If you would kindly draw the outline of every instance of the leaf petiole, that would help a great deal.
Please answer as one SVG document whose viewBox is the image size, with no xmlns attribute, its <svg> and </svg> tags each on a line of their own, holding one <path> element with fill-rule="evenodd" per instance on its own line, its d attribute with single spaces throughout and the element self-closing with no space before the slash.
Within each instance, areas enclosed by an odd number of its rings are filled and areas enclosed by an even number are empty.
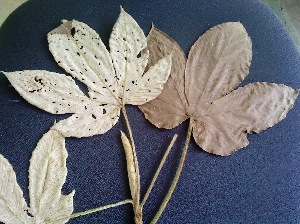
<svg viewBox="0 0 300 224">
<path fill-rule="evenodd" d="M 181 158 L 180 157 L 180 162 L 176 172 L 175 176 L 167 194 L 164 199 L 158 211 L 151 222 L 151 224 L 155 224 L 158 220 L 162 214 L 174 191 L 177 184 L 182 171 L 186 156 L 189 144 L 190 141 L 193 128 L 194 121 L 192 117 L 191 116 L 189 125 L 186 139 L 184 147 Z"/>
<path fill-rule="evenodd" d="M 133 196 L 133 200 L 132 205 L 133 203 L 133 208 L 135 216 L 135 223 L 137 224 L 141 224 L 142 222 L 142 208 L 140 204 L 140 179 L 138 163 L 133 135 L 132 131 L 127 114 L 125 106 L 122 107 L 122 112 L 124 116 L 130 139 L 131 144 L 132 156 L 135 172 L 135 177 L 134 177 L 136 182 L 135 185 L 135 192 Z"/>
<path fill-rule="evenodd" d="M 157 179 L 160 172 L 173 146 L 178 136 L 179 135 L 175 134 L 172 139 L 172 140 L 165 153 L 156 172 L 148 189 L 145 195 L 141 204 L 141 207 L 143 207 L 147 200 Z"/>
<path fill-rule="evenodd" d="M 83 216 L 107 209 L 116 207 L 122 205 L 130 203 L 132 203 L 132 201 L 131 199 L 127 199 L 127 200 L 122 201 L 112 204 L 107 205 L 92 209 L 82 212 L 72 214 L 72 215 L 60 218 L 55 220 L 48 221 L 44 221 L 40 224 L 45 224 L 56 223 L 61 221 L 78 217 Z"/>
</svg>

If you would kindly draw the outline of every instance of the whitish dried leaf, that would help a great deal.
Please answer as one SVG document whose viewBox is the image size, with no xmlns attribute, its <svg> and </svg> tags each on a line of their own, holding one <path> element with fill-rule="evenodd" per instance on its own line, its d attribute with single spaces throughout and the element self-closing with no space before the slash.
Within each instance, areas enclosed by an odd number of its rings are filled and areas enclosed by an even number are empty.
<svg viewBox="0 0 300 224">
<path fill-rule="evenodd" d="M 139 182 L 139 174 L 137 170 L 136 164 L 134 159 L 135 155 L 132 147 L 128 139 L 125 134 L 121 131 L 121 138 L 123 145 L 125 153 L 127 163 L 127 167 L 128 177 L 131 194 L 133 201 L 134 205 L 138 203 L 139 201 L 139 187 L 140 189 Z"/>
<path fill-rule="evenodd" d="M 246 146 L 249 144 L 246 135 L 254 132 L 258 133 L 272 126 L 281 120 L 286 117 L 287 112 L 292 108 L 298 94 L 298 91 L 284 85 L 279 85 L 271 83 L 262 83 L 256 82 L 237 89 L 229 94 L 213 102 L 208 108 L 206 114 L 199 117 L 194 117 L 197 121 L 193 133 L 194 138 L 198 145 L 208 152 L 220 155 L 228 155 L 236 150 Z"/>
<path fill-rule="evenodd" d="M 185 115 L 194 119 L 195 123 L 193 133 L 196 143 L 208 152 L 220 155 L 227 155 L 249 144 L 246 137 L 247 133 L 258 132 L 271 127 L 285 117 L 287 112 L 291 109 L 299 92 L 287 86 L 267 83 L 253 83 L 230 93 L 248 74 L 252 56 L 251 41 L 241 23 L 231 23 L 222 24 L 212 28 L 199 38 L 192 47 L 186 65 L 185 72 L 173 67 L 183 63 L 182 57 L 173 57 L 172 71 L 167 84 L 172 81 L 176 84 L 167 85 L 168 91 L 178 91 L 178 94 L 161 94 L 154 100 L 140 107 L 147 119 L 158 127 L 171 128 L 176 126 L 186 119 Z M 156 29 L 151 31 L 148 38 L 150 54 L 150 59 L 156 60 L 159 56 L 171 51 L 177 43 Z M 180 50 L 176 50 L 176 54 L 182 54 Z M 187 100 L 187 104 L 182 100 L 183 96 Z"/>
<path fill-rule="evenodd" d="M 53 129 L 60 131 L 65 137 L 75 136 L 73 137 L 85 137 L 103 133 L 111 129 L 118 120 L 119 114 L 119 107 L 112 104 L 104 103 L 87 97 L 78 87 L 72 78 L 62 74 L 37 70 L 33 71 L 25 70 L 27 71 L 13 72 L 3 72 L 7 77 L 16 90 L 30 103 L 48 112 L 55 114 L 60 114 L 71 113 L 75 115 L 54 125 Z"/>
<path fill-rule="evenodd" d="M 140 85 L 144 84 L 144 80 L 141 80 L 145 68 L 147 64 L 149 52 L 146 48 L 147 44 L 146 38 L 142 30 L 133 18 L 128 14 L 121 8 L 121 12 L 117 21 L 113 28 L 109 41 L 110 48 L 110 52 L 113 62 L 116 73 L 117 78 L 121 81 L 121 89 L 122 95 L 120 96 L 123 100 L 124 105 L 126 103 L 126 99 L 130 98 L 132 91 L 139 89 Z"/>
<path fill-rule="evenodd" d="M 109 41 L 110 49 L 110 54 L 97 33 L 87 25 L 76 20 L 70 21 L 64 20 L 62 25 L 52 31 L 48 35 L 49 48 L 58 64 L 74 77 L 85 84 L 88 88 L 89 97 L 85 96 L 71 78 L 64 75 L 45 71 L 4 72 L 17 91 L 30 103 L 51 113 L 58 114 L 70 113 L 75 115 L 56 124 L 53 128 L 59 131 L 66 137 L 86 137 L 98 134 L 103 134 L 114 126 L 118 120 L 121 108 L 126 104 L 140 105 L 153 99 L 160 94 L 170 73 L 171 65 L 171 57 L 167 56 L 158 61 L 145 74 L 145 69 L 148 59 L 147 40 L 142 30 L 131 16 L 122 9 L 120 15 L 114 27 Z"/>
<path fill-rule="evenodd" d="M 120 95 L 119 91 L 120 91 L 118 80 L 115 74 L 111 57 L 105 46 L 96 32 L 84 23 L 74 20 L 72 21 L 64 21 L 62 25 L 50 32 L 48 35 L 49 48 L 59 66 L 65 69 L 71 75 L 87 85 L 91 91 L 96 91 L 98 93 L 98 98 L 102 103 L 119 104 L 120 100 L 118 97 Z"/>
<path fill-rule="evenodd" d="M 138 82 L 139 85 L 138 88 L 132 88 L 130 92 L 130 94 L 127 98 L 126 102 L 133 105 L 140 105 L 153 99 L 157 97 L 162 91 L 164 83 L 166 83 L 170 73 L 171 67 L 172 62 L 171 55 L 165 57 L 160 60 L 147 71 L 140 79 L 141 82 Z"/>
<path fill-rule="evenodd" d="M 51 221 L 62 224 L 67 222 L 68 218 L 63 221 L 56 221 L 57 219 L 69 216 L 73 213 L 73 201 L 74 191 L 68 195 L 62 195 L 61 192 L 62 187 L 65 182 L 67 173 L 66 161 L 67 157 L 67 152 L 65 148 L 65 139 L 60 133 L 54 130 L 51 130 L 41 138 L 33 152 L 30 162 L 29 173 L 29 188 L 30 208 L 28 208 L 24 198 L 23 197 L 23 193 L 16 181 L 16 176 L 10 163 L 0 154 L 0 221 L 9 224 L 33 224 L 42 223 L 45 221 Z"/>
<path fill-rule="evenodd" d="M 150 53 L 147 68 L 153 65 L 162 58 L 172 53 L 172 59 L 173 63 L 172 64 L 170 77 L 166 83 L 162 92 L 156 99 L 138 107 L 144 112 L 146 118 L 152 122 L 156 126 L 160 128 L 172 128 L 178 125 L 188 118 L 186 112 L 187 103 L 186 98 L 184 92 L 184 74 L 186 63 L 186 58 L 183 51 L 177 43 L 172 39 L 165 34 L 153 26 L 147 38 L 148 48 Z"/>
<path fill-rule="evenodd" d="M 34 216 L 36 220 L 54 220 L 71 215 L 73 211 L 73 198 L 75 191 L 74 191 L 68 195 L 62 195 L 61 191 L 62 187 L 66 180 L 67 173 L 66 160 L 68 155 L 65 146 L 65 139 L 60 133 L 54 130 L 47 132 L 38 143 L 36 148 L 33 153 L 30 161 L 29 176 L 29 185 L 30 207 L 30 213 Z M 56 223 L 65 223 L 69 220 L 64 220 Z"/>
<path fill-rule="evenodd" d="M 4 223 L 11 224 L 16 224 L 33 223 L 32 218 L 27 215 L 27 205 L 23 197 L 23 193 L 19 186 L 17 182 L 15 173 L 12 167 L 8 161 L 0 154 L 0 221 Z"/>
</svg>

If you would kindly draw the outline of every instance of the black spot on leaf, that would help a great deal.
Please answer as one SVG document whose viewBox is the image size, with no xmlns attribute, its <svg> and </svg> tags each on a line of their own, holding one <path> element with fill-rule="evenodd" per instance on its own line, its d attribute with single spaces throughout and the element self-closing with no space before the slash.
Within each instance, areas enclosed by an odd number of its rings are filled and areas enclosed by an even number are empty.
<svg viewBox="0 0 300 224">
<path fill-rule="evenodd" d="M 73 38 L 76 32 L 75 28 L 74 26 L 71 30 L 71 34 Z"/>
<path fill-rule="evenodd" d="M 140 58 L 141 56 L 141 51 L 140 51 L 137 56 L 137 58 Z"/>
</svg>

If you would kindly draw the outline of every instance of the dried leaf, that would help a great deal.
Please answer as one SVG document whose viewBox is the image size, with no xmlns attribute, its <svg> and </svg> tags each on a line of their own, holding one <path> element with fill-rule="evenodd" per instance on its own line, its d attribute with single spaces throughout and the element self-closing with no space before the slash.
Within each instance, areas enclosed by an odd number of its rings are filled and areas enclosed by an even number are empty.
<svg viewBox="0 0 300 224">
<path fill-rule="evenodd" d="M 165 56 L 145 72 L 145 67 L 148 61 L 147 42 L 143 32 L 134 19 L 122 9 L 120 15 L 113 29 L 110 39 L 110 53 L 106 48 L 97 33 L 85 24 L 77 21 L 63 21 L 62 25 L 52 31 L 48 35 L 49 48 L 58 64 L 74 77 L 85 84 L 88 88 L 89 97 L 85 96 L 70 77 L 60 74 L 44 71 L 4 72 L 14 87 L 28 102 L 51 113 L 58 114 L 72 113 L 71 117 L 56 124 L 53 129 L 60 131 L 66 137 L 86 137 L 104 133 L 113 127 L 118 121 L 120 110 L 125 104 L 141 105 L 157 97 L 161 92 L 171 70 L 171 56 Z"/>
<path fill-rule="evenodd" d="M 75 20 L 71 21 L 64 21 L 62 25 L 50 32 L 48 35 L 49 48 L 59 66 L 66 70 L 70 74 L 88 86 L 90 90 L 99 93 L 98 98 L 101 102 L 118 105 L 120 101 L 118 98 L 119 92 L 119 84 L 116 79 L 111 57 L 105 46 L 96 32 L 84 23 Z"/>
<path fill-rule="evenodd" d="M 62 187 L 66 180 L 67 173 L 66 160 L 68 155 L 65 146 L 65 139 L 58 131 L 51 130 L 44 135 L 42 139 L 38 142 L 37 146 L 33 153 L 30 161 L 29 174 L 29 184 L 30 206 L 30 213 L 34 216 L 36 220 L 56 220 L 56 219 L 71 215 L 73 211 L 73 197 L 76 191 L 74 191 L 68 195 L 62 195 L 61 193 Z M 58 222 L 61 223 L 66 223 L 68 220 Z"/>
<path fill-rule="evenodd" d="M 138 178 L 139 180 L 139 174 L 137 171 L 137 170 L 134 158 L 133 148 L 132 148 L 128 138 L 127 138 L 125 134 L 121 131 L 121 138 L 123 145 L 126 157 L 127 165 L 127 169 L 129 182 L 131 194 L 134 204 L 140 203 L 139 202 L 139 187 L 140 189 Z"/>
<path fill-rule="evenodd" d="M 141 105 L 148 101 L 153 99 L 157 97 L 162 91 L 163 87 L 163 84 L 167 82 L 168 77 L 170 73 L 171 67 L 171 55 L 164 57 L 160 60 L 147 71 L 140 79 L 141 81 L 138 87 L 139 88 L 133 88 L 129 91 L 127 92 L 131 92 L 129 96 L 124 95 L 127 99 L 126 102 L 133 105 Z"/>
<path fill-rule="evenodd" d="M 270 83 L 262 83 L 256 82 L 237 89 L 229 94 L 213 102 L 208 109 L 207 114 L 199 117 L 195 116 L 196 122 L 193 133 L 196 143 L 208 152 L 220 155 L 226 155 L 230 154 L 236 150 L 246 146 L 249 144 L 246 135 L 254 132 L 258 133 L 272 126 L 277 123 L 285 117 L 288 111 L 292 108 L 297 95 L 297 91 L 287 86 Z"/>
<path fill-rule="evenodd" d="M 252 56 L 252 45 L 246 31 L 241 23 L 225 23 L 212 28 L 199 38 L 191 48 L 187 62 L 185 74 L 185 93 L 189 104 L 188 109 L 189 116 L 193 116 L 195 113 L 199 114 L 202 110 L 206 110 L 208 105 L 213 101 L 222 97 L 235 88 L 248 74 Z"/>
<path fill-rule="evenodd" d="M 14 72 L 4 72 L 11 83 L 19 93 L 22 96 L 30 103 L 50 113 L 56 114 L 75 113 L 71 117 L 61 121 L 56 124 L 51 128 L 58 130 L 66 137 L 72 136 L 77 137 L 84 137 L 106 132 L 113 127 L 118 120 L 119 114 L 119 107 L 91 99 L 84 95 L 72 78 L 61 74 L 45 71 L 36 70 L 32 71 L 24 70 L 26 71 Z"/>
<path fill-rule="evenodd" d="M 29 176 L 29 188 L 30 208 L 28 208 L 24 198 L 23 197 L 23 193 L 16 181 L 16 175 L 8 161 L 1 155 L 0 156 L 0 221 L 8 224 L 41 223 L 45 221 L 53 221 L 56 223 L 65 223 L 69 220 L 64 218 L 64 221 L 55 221 L 57 219 L 71 215 L 73 211 L 73 201 L 74 191 L 68 195 L 62 195 L 61 192 L 62 187 L 66 180 L 67 170 L 66 164 L 67 152 L 65 148 L 65 142 L 64 138 L 58 131 L 51 130 L 42 137 L 34 150 L 30 161 Z"/>
<path fill-rule="evenodd" d="M 173 55 L 173 63 L 170 77 L 166 84 L 168 91 L 173 92 L 178 91 L 178 94 L 170 94 L 163 92 L 154 100 L 140 107 L 148 120 L 158 127 L 172 128 L 178 125 L 188 117 L 193 118 L 195 122 L 193 133 L 196 143 L 206 151 L 219 155 L 227 155 L 249 144 L 246 135 L 253 132 L 259 132 L 272 126 L 284 118 L 293 105 L 299 92 L 287 86 L 268 83 L 254 83 L 231 92 L 248 74 L 252 56 L 251 41 L 241 23 L 231 22 L 214 27 L 201 36 L 192 47 L 186 65 L 185 72 L 180 69 L 180 74 L 176 73 L 179 69 L 174 67 L 183 64 L 182 56 L 174 57 L 175 54 L 182 55 L 181 50 L 177 50 Z M 150 57 L 155 59 L 163 56 L 172 50 L 176 45 L 175 41 L 153 27 L 148 37 Z"/>
<path fill-rule="evenodd" d="M 178 125 L 188 118 L 186 113 L 187 101 L 184 92 L 184 76 L 181 74 L 184 74 L 186 63 L 186 58 L 183 51 L 177 43 L 165 34 L 157 29 L 153 26 L 147 38 L 148 46 L 150 53 L 149 57 L 148 66 L 150 66 L 154 64 L 161 58 L 172 53 L 172 61 L 177 63 L 172 63 L 171 73 L 169 78 L 165 85 L 163 90 L 161 94 L 154 100 L 147 103 L 139 107 L 144 113 L 147 119 L 151 121 L 154 125 L 160 128 L 166 128 L 170 129 Z"/>
<path fill-rule="evenodd" d="M 19 186 L 17 182 L 15 173 L 12 167 L 8 161 L 0 154 L 0 221 L 4 223 L 11 224 L 16 224 L 33 223 L 31 219 L 27 214 L 27 205 L 23 197 L 23 193 Z"/>
<path fill-rule="evenodd" d="M 123 102 L 125 105 L 125 100 L 130 97 L 131 91 L 139 88 L 140 84 L 144 84 L 140 80 L 144 72 L 144 70 L 147 64 L 149 52 L 146 50 L 147 44 L 146 38 L 142 30 L 133 18 L 129 15 L 121 8 L 121 12 L 119 17 L 114 26 L 109 40 L 110 52 L 116 72 L 116 77 L 121 81 L 120 84 L 122 85 L 121 92 L 123 96 L 119 96 L 123 98 Z"/>
</svg>

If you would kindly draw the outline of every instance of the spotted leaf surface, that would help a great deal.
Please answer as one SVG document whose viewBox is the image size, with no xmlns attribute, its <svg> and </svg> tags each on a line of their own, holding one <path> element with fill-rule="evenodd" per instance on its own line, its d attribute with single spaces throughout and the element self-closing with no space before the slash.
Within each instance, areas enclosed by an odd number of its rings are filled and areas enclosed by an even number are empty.
<svg viewBox="0 0 300 224">
<path fill-rule="evenodd" d="M 92 98 L 87 97 L 78 87 L 72 78 L 62 74 L 45 71 L 36 70 L 32 71 L 11 72 L 6 72 L 4 73 L 17 91 L 30 103 L 48 112 L 55 114 L 61 114 L 70 113 L 74 115 L 54 125 L 53 129 L 60 131 L 65 137 L 85 137 L 106 132 L 107 130 L 111 129 L 118 120 L 119 115 L 119 111 L 118 107 L 111 104 L 100 102 Z"/>
<path fill-rule="evenodd" d="M 58 64 L 74 77 L 88 86 L 90 90 L 98 93 L 98 99 L 105 103 L 115 104 L 119 104 L 119 83 L 114 71 L 111 57 L 105 46 L 96 32 L 85 24 L 74 20 L 72 21 L 64 21 L 62 25 L 50 32 L 48 35 L 49 48 L 55 59 Z"/>
<path fill-rule="evenodd" d="M 110 46 L 110 53 L 106 48 L 98 34 L 86 24 L 75 20 L 69 21 L 64 20 L 60 26 L 48 33 L 49 48 L 57 63 L 71 75 L 87 86 L 88 90 L 88 97 L 81 91 L 72 78 L 65 75 L 41 70 L 13 72 L 3 72 L 18 92 L 30 103 L 48 112 L 55 114 L 73 114 L 72 116 L 55 124 L 53 129 L 60 131 L 66 137 L 86 137 L 104 133 L 111 129 L 118 121 L 120 110 L 125 104 L 140 105 L 152 100 L 160 94 L 170 73 L 172 61 L 171 56 L 167 55 L 145 71 L 149 55 L 146 38 L 142 30 L 134 19 L 122 9 L 119 17 L 113 28 L 109 42 Z"/>
<path fill-rule="evenodd" d="M 149 53 L 146 38 L 142 30 L 134 19 L 121 8 L 121 12 L 113 28 L 109 41 L 110 52 L 106 49 L 99 36 L 93 29 L 82 23 L 75 20 L 71 21 L 63 21 L 63 24 L 49 33 L 48 36 L 49 48 L 58 64 L 74 77 L 86 84 L 89 89 L 89 96 L 103 103 L 118 105 L 121 107 L 126 104 L 140 105 L 155 98 L 161 92 L 170 72 L 171 64 L 170 57 L 166 57 L 145 73 L 145 68 L 147 64 Z"/>
<path fill-rule="evenodd" d="M 214 27 L 201 36 L 191 48 L 187 61 L 186 62 L 183 52 L 175 41 L 154 27 L 147 38 L 150 54 L 150 65 L 173 50 L 173 63 L 170 77 L 166 84 L 166 92 L 164 91 L 155 99 L 140 107 L 148 120 L 158 127 L 167 128 L 173 128 L 189 117 L 194 119 L 193 137 L 198 145 L 207 152 L 219 155 L 228 155 L 237 150 L 248 145 L 247 134 L 264 130 L 274 125 L 284 118 L 293 105 L 298 95 L 298 91 L 286 86 L 269 83 L 253 83 L 233 91 L 236 86 L 248 75 L 252 56 L 252 43 L 245 29 L 241 23 L 229 22 Z"/>
<path fill-rule="evenodd" d="M 29 175 L 29 190 L 30 208 L 28 208 L 21 189 L 16 180 L 16 176 L 10 163 L 1 155 L 0 156 L 0 221 L 9 224 L 39 224 L 48 221 L 61 224 L 66 223 L 69 219 L 57 220 L 71 215 L 73 211 L 73 201 L 74 191 L 68 195 L 62 195 L 61 192 L 62 187 L 66 180 L 67 170 L 66 164 L 67 152 L 65 148 L 65 139 L 60 133 L 54 130 L 51 130 L 41 138 L 33 152 L 30 162 Z"/>
</svg>

